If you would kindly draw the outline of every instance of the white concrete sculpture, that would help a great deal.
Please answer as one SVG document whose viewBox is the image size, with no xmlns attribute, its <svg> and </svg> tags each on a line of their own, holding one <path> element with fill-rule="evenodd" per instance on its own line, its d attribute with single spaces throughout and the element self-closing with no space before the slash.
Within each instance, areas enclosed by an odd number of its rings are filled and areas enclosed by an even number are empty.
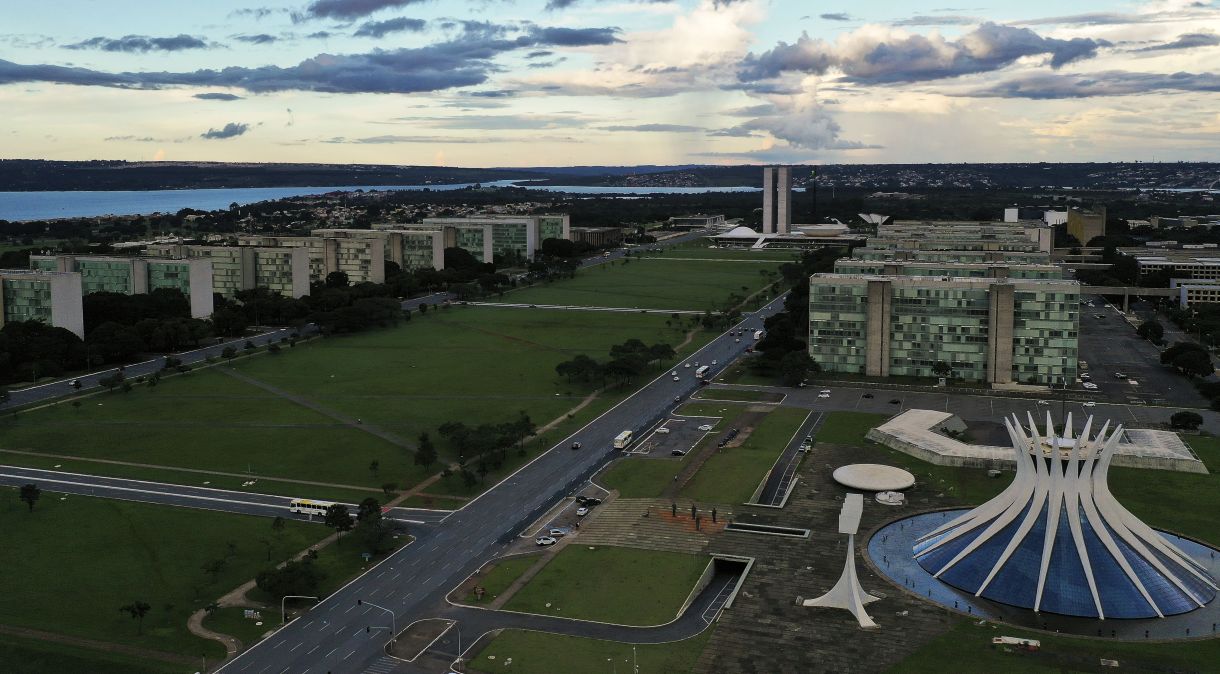
<svg viewBox="0 0 1220 674">
<path fill-rule="evenodd" d="M 843 572 L 835 586 L 822 596 L 802 601 L 801 606 L 828 607 L 846 609 L 854 615 L 863 629 L 874 629 L 879 627 L 866 612 L 864 605 L 880 599 L 865 592 L 857 578 L 854 551 L 854 537 L 858 530 L 863 508 L 863 495 L 858 493 L 848 493 L 845 498 L 839 518 L 839 533 L 848 535 L 847 553 Z"/>
</svg>

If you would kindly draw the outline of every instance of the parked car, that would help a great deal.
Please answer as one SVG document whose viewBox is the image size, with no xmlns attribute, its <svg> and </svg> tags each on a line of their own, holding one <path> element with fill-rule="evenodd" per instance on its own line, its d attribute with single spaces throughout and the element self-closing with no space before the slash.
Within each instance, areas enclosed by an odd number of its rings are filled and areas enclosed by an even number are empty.
<svg viewBox="0 0 1220 674">
<path fill-rule="evenodd" d="M 698 430 L 703 431 L 710 431 L 713 429 L 713 425 L 709 424 L 705 424 L 698 427 Z"/>
<path fill-rule="evenodd" d="M 898 405 L 896 404 L 901 404 L 902 400 L 895 398 L 888 400 L 889 404 L 893 404 Z"/>
<path fill-rule="evenodd" d="M 569 532 L 565 529 L 559 528 L 551 528 L 548 532 L 548 536 L 558 539 L 566 535 Z"/>
<path fill-rule="evenodd" d="M 677 449 L 673 449 L 671 452 L 671 456 L 676 456 L 678 457 L 685 456 L 687 452 L 685 450 Z"/>
<path fill-rule="evenodd" d="M 601 499 L 594 497 L 584 497 L 582 501 L 579 497 L 577 501 L 586 506 L 594 506 L 599 505 L 603 502 Z"/>
<path fill-rule="evenodd" d="M 1038 400 L 1037 403 L 1039 405 L 1050 405 L 1050 402 L 1046 400 Z"/>
<path fill-rule="evenodd" d="M 557 541 L 555 538 L 548 536 L 541 536 L 536 539 L 536 545 L 545 547 L 553 545 L 557 543 Z"/>
<path fill-rule="evenodd" d="M 826 394 L 830 394 L 831 392 L 831 390 L 827 389 L 822 389 L 824 390 L 820 390 L 820 393 Z"/>
<path fill-rule="evenodd" d="M 581 449 L 582 445 L 582 443 L 578 442 L 573 442 L 571 446 L 572 451 L 573 450 L 577 450 Z"/>
<path fill-rule="evenodd" d="M 1082 403 L 1084 407 L 1093 407 L 1097 404 L 1093 401 L 1084 401 L 1086 402 Z"/>
<path fill-rule="evenodd" d="M 868 399 L 873 399 L 874 395 L 870 393 L 866 393 L 862 395 L 863 398 Z"/>
<path fill-rule="evenodd" d="M 670 433 L 670 429 L 666 427 L 663 427 L 656 429 L 655 433 L 662 434 L 666 434 Z"/>
<path fill-rule="evenodd" d="M 576 509 L 576 515 L 579 517 L 583 517 L 588 514 L 590 508 L 583 506 Z"/>
<path fill-rule="evenodd" d="M 821 398 L 825 399 L 830 397 L 830 394 L 826 393 L 819 393 L 817 398 Z"/>
</svg>

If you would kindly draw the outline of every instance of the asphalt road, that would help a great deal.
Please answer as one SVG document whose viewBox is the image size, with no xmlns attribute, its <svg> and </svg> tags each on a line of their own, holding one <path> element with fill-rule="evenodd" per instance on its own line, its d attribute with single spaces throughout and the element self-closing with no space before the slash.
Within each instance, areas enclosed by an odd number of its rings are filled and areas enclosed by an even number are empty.
<svg viewBox="0 0 1220 674">
<path fill-rule="evenodd" d="M 257 673 L 362 672 L 380 662 L 386 634 L 370 628 L 392 622 L 399 628 L 426 616 L 447 591 L 511 543 L 516 535 L 565 496 L 580 488 L 593 473 L 618 453 L 612 447 L 613 438 L 624 429 L 644 430 L 668 413 L 675 397 L 686 397 L 700 385 L 692 376 L 672 380 L 668 370 L 640 390 L 570 436 L 434 527 L 421 527 L 414 543 L 395 553 L 302 616 L 224 666 L 220 671 Z M 718 360 L 717 371 L 743 352 L 754 340 L 722 334 L 687 359 L 705 363 Z M 732 328 L 751 329 L 761 326 L 762 318 L 782 309 L 782 295 Z M 575 452 L 569 448 L 574 440 L 582 443 L 583 449 Z M 373 609 L 367 602 L 374 602 L 388 611 Z M 357 607 L 357 598 L 366 602 Z"/>
<path fill-rule="evenodd" d="M 17 486 L 32 483 L 49 492 L 83 495 L 251 515 L 310 521 L 309 516 L 289 513 L 291 497 L 108 477 L 13 466 L 0 466 L 0 485 Z M 452 512 L 409 508 L 392 508 L 386 515 L 391 519 L 408 524 L 437 524 Z M 356 505 L 348 503 L 349 508 L 354 514 Z"/>
</svg>

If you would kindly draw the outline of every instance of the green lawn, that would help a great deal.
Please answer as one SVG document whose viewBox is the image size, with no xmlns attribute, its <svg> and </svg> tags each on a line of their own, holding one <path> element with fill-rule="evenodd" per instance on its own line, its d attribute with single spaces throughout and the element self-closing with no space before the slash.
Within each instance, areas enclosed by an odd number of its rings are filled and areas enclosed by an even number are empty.
<svg viewBox="0 0 1220 674">
<path fill-rule="evenodd" d="M 403 486 L 423 473 L 403 450 L 375 436 L 339 424 L 330 418 L 216 371 L 206 370 L 164 380 L 155 388 L 138 384 L 130 393 L 109 393 L 83 398 L 79 407 L 64 403 L 35 410 L 0 421 L 0 435 L 6 448 L 153 464 L 163 466 L 211 470 L 377 487 L 385 481 L 397 481 Z M 292 355 L 255 359 L 288 369 L 294 366 Z M 376 476 L 368 468 L 374 459 L 381 464 Z M 105 473 L 100 463 L 88 472 Z M 196 485 L 205 478 L 189 480 Z"/>
<path fill-rule="evenodd" d="M 1169 644 L 1154 644 L 1068 638 L 1004 626 L 978 626 L 972 621 L 961 621 L 948 633 L 938 637 L 888 671 L 897 674 L 941 674 L 946 671 L 946 663 L 952 663 L 952 671 L 1002 673 L 1029 672 L 1087 672 L 1107 670 L 1098 666 L 1100 658 L 1117 659 L 1123 671 L 1189 672 L 1213 672 L 1220 661 L 1220 640 L 1214 639 L 1176 642 Z M 1041 651 L 1034 653 L 993 649 L 990 640 L 999 635 L 1037 639 L 1041 641 Z"/>
<path fill-rule="evenodd" d="M 710 638 L 714 628 L 710 628 L 688 640 L 663 644 L 634 646 L 615 642 L 534 632 L 507 630 L 488 643 L 470 662 L 468 670 L 488 673 L 511 672 L 515 674 L 588 674 L 594 672 L 617 672 L 629 674 L 637 664 L 640 672 L 650 674 L 686 674 L 691 671 Z M 503 664 L 511 657 L 512 665 Z"/>
<path fill-rule="evenodd" d="M 693 258 L 713 260 L 741 260 L 780 263 L 794 261 L 799 258 L 800 252 L 792 250 L 756 250 L 733 248 L 709 248 L 709 243 L 701 241 L 663 248 L 661 253 L 645 253 L 646 258 Z"/>
<path fill-rule="evenodd" d="M 577 272 L 576 278 L 507 293 L 497 301 L 524 303 L 685 310 L 719 310 L 731 294 L 748 295 L 771 284 L 773 280 L 763 272 L 778 270 L 779 263 L 755 264 L 741 262 L 668 260 L 651 258 L 601 264 Z"/>
<path fill-rule="evenodd" d="M 832 444 L 855 445 L 862 445 L 866 443 L 865 436 L 869 430 L 880 425 L 890 418 L 890 415 L 861 412 L 828 412 L 825 417 L 824 421 L 815 438 L 816 442 L 823 442 Z"/>
<path fill-rule="evenodd" d="M 1213 545 L 1220 545 L 1220 532 L 1215 515 L 1220 509 L 1220 437 L 1182 436 L 1208 468 L 1209 474 L 1200 474 L 1118 467 L 1110 467 L 1109 485 L 1116 498 L 1136 515 L 1150 524 L 1204 540 Z"/>
<path fill-rule="evenodd" d="M 681 492 L 683 496 L 702 502 L 737 504 L 748 501 L 760 483 L 810 413 L 806 410 L 791 408 L 776 408 L 767 414 L 740 446 L 721 450 L 710 457 Z"/>
<path fill-rule="evenodd" d="M 146 658 L 97 650 L 64 644 L 0 634 L 0 661 L 6 674 L 53 674 L 76 673 L 101 674 L 185 674 L 198 671 L 203 663 L 201 658 L 196 666 L 165 663 Z"/>
<path fill-rule="evenodd" d="M 698 400 L 745 401 L 752 402 L 780 402 L 785 395 L 775 392 L 750 390 L 702 388 L 691 399 Z"/>
<path fill-rule="evenodd" d="M 204 627 L 222 634 L 233 636 L 240 640 L 245 648 L 249 648 L 259 641 L 270 631 L 280 626 L 280 616 L 278 608 L 260 611 L 261 618 L 257 620 L 244 618 L 244 609 L 240 607 L 227 607 L 217 609 L 204 619 Z M 255 623 L 262 622 L 261 626 Z"/>
<path fill-rule="evenodd" d="M 77 496 L 62 497 L 45 490 L 32 513 L 18 500 L 14 489 L 0 489 L 0 529 L 11 544 L 0 546 L 0 567 L 11 582 L 5 583 L 4 601 L 0 603 L 0 624 L 21 626 L 195 656 L 206 653 L 211 657 L 224 654 L 221 645 L 189 635 L 185 626 L 189 614 L 252 577 L 269 562 L 264 540 L 271 542 L 272 559 L 279 560 L 325 537 L 330 532 L 321 526 L 290 521 L 277 537 L 268 519 Z M 144 621 L 142 636 L 137 634 L 137 622 L 118 609 L 139 599 L 152 606 Z M 207 562 L 226 560 L 214 581 L 202 568 Z"/>
<path fill-rule="evenodd" d="M 527 584 L 504 605 L 507 610 L 641 626 L 664 624 L 674 619 L 710 560 L 705 556 L 617 547 L 581 547 L 573 545 L 563 549 Z"/>
<path fill-rule="evenodd" d="M 678 474 L 697 452 L 698 447 L 682 458 L 646 458 L 631 456 L 619 459 L 598 479 L 599 483 L 609 489 L 617 490 L 621 498 L 655 498 L 660 496 L 666 487 L 672 483 L 674 475 Z"/>
<path fill-rule="evenodd" d="M 481 601 L 477 598 L 472 590 L 463 600 L 472 604 L 489 603 L 501 594 L 528 569 L 538 562 L 541 557 L 535 554 L 522 556 L 516 556 L 494 561 L 494 568 L 486 574 L 478 578 L 478 586 L 484 587 L 485 593 Z"/>
</svg>

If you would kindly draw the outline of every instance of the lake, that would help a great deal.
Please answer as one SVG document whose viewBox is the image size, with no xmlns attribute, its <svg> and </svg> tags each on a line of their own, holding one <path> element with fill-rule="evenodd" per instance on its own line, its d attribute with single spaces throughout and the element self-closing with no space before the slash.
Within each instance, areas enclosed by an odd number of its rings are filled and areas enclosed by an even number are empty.
<svg viewBox="0 0 1220 674">
<path fill-rule="evenodd" d="M 444 185 L 381 186 L 328 186 L 121 191 L 56 191 L 0 192 L 0 220 L 19 221 L 75 217 L 160 213 L 174 213 L 184 208 L 208 211 L 228 208 L 233 202 L 242 205 L 264 201 L 336 191 L 381 191 L 454 190 L 469 187 L 474 183 Z M 516 186 L 534 190 L 594 194 L 689 194 L 709 192 L 738 192 L 761 191 L 753 187 L 606 187 L 584 186 L 537 186 L 525 181 L 500 180 L 480 184 L 489 187 Z"/>
</svg>

